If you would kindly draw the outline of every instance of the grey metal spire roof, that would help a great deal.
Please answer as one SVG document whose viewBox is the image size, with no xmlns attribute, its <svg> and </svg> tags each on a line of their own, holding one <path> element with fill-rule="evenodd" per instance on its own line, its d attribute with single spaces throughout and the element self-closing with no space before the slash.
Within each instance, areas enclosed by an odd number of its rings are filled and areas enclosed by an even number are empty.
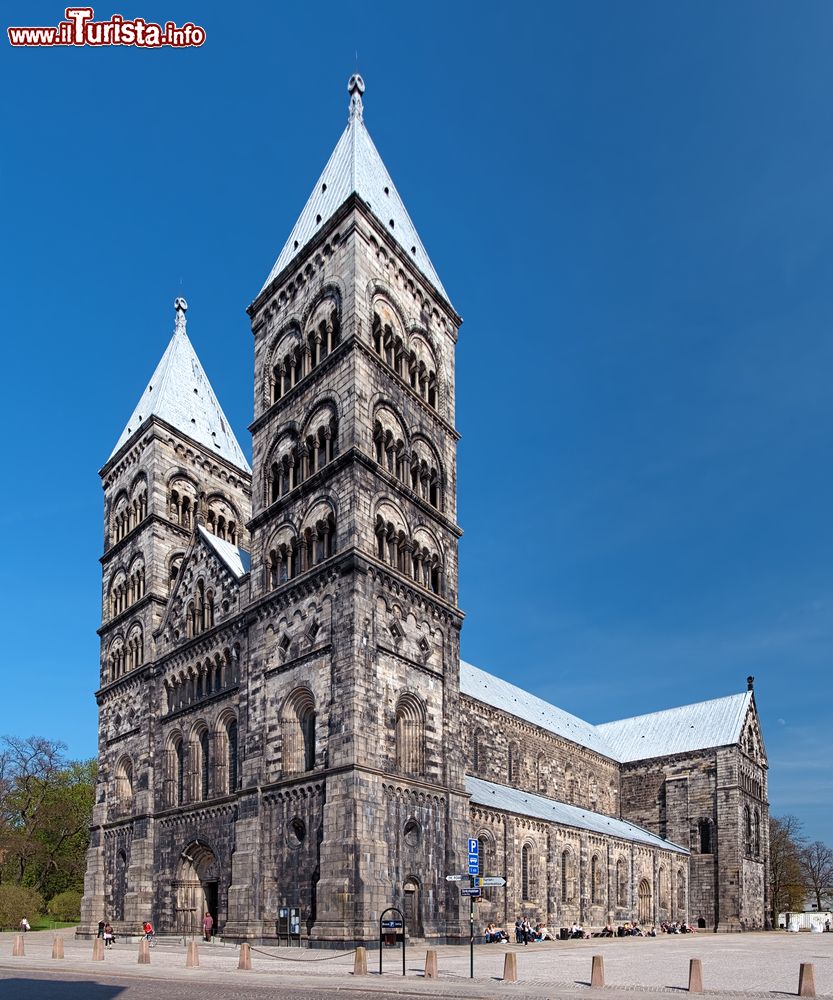
<svg viewBox="0 0 833 1000">
<path fill-rule="evenodd" d="M 462 693 L 547 730 L 572 742 L 591 749 L 608 758 L 617 759 L 611 747 L 593 725 L 505 681 L 461 660 L 460 665 L 460 685 Z"/>
<path fill-rule="evenodd" d="M 209 450 L 227 460 L 238 468 L 251 473 L 250 467 L 211 386 L 186 332 L 186 318 L 187 304 L 182 297 L 175 300 L 176 321 L 174 334 L 110 456 L 111 459 L 139 427 L 152 416 L 157 416 Z"/>
<path fill-rule="evenodd" d="M 596 729 L 612 748 L 619 761 L 625 762 L 735 744 L 741 739 L 743 726 L 752 697 L 751 690 L 743 693 L 661 711 L 598 725 Z"/>
<path fill-rule="evenodd" d="M 363 109 L 361 96 L 366 87 L 360 75 L 354 74 L 347 85 L 351 97 L 348 123 L 263 287 L 267 286 L 303 249 L 348 197 L 355 193 L 361 198 L 424 275 L 449 302 L 448 297 L 390 176 L 363 122 Z"/>
<path fill-rule="evenodd" d="M 686 848 L 664 839 L 634 824 L 539 795 L 512 788 L 467 775 L 464 780 L 473 804 L 493 808 L 627 840 L 685 854 L 690 853 Z"/>
</svg>

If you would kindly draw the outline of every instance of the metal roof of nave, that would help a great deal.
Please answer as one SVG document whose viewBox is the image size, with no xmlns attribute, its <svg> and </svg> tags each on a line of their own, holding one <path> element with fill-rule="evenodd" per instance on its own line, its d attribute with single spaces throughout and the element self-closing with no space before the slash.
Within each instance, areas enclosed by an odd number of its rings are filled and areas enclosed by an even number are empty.
<svg viewBox="0 0 833 1000">
<path fill-rule="evenodd" d="M 186 332 L 186 318 L 187 304 L 182 297 L 175 300 L 176 318 L 175 331 L 144 392 L 110 455 L 111 459 L 134 433 L 152 416 L 157 416 L 210 451 L 250 474 L 251 469 L 214 392 Z"/>
<path fill-rule="evenodd" d="M 506 681 L 461 660 L 460 667 L 460 685 L 462 693 L 547 730 L 557 735 L 612 759 L 616 759 L 611 748 L 591 724 Z"/>
<path fill-rule="evenodd" d="M 354 193 L 358 195 L 422 273 L 448 301 L 448 297 L 400 196 L 363 122 L 362 96 L 366 87 L 360 75 L 354 73 L 347 86 L 351 96 L 348 123 L 267 279 L 263 289 L 292 261 L 345 201 Z"/>
<path fill-rule="evenodd" d="M 536 794 L 498 784 L 467 775 L 464 780 L 473 804 L 506 811 L 571 827 L 590 831 L 685 854 L 690 853 L 686 848 L 664 839 L 632 823 Z"/>
<path fill-rule="evenodd" d="M 752 695 L 751 691 L 598 725 L 587 722 L 506 681 L 460 660 L 460 685 L 462 693 L 620 763 L 729 745 L 739 742 Z"/>
<path fill-rule="evenodd" d="M 751 690 L 742 693 L 598 725 L 596 729 L 613 749 L 619 761 L 626 762 L 729 745 L 741 740 L 743 726 L 752 697 Z"/>
</svg>

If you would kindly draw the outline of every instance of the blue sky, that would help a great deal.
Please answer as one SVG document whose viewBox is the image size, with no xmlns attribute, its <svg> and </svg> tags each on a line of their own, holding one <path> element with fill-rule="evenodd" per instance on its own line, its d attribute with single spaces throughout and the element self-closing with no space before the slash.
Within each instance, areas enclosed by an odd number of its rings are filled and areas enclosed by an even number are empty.
<svg viewBox="0 0 833 1000">
<path fill-rule="evenodd" d="M 246 452 L 252 406 L 252 339 L 244 309 L 258 292 L 347 119 L 346 78 L 359 66 L 366 80 L 365 119 L 455 306 L 465 318 L 457 354 L 461 587 L 464 657 L 596 722 L 740 691 L 753 673 L 769 756 L 771 809 L 798 814 L 812 838 L 829 836 L 833 769 L 829 755 L 833 582 L 830 372 L 833 359 L 832 7 L 827 3 L 578 3 L 268 4 L 222 5 L 131 2 L 95 12 L 200 23 L 208 34 L 204 48 L 186 51 L 12 49 L 0 43 L 1 133 L 4 477 L 0 573 L 5 686 L 0 732 L 61 737 L 78 757 L 95 753 L 102 498 L 97 476 L 172 332 L 174 296 L 189 299 L 189 333 Z M 5 3 L 3 26 L 58 23 L 61 3 Z"/>
</svg>

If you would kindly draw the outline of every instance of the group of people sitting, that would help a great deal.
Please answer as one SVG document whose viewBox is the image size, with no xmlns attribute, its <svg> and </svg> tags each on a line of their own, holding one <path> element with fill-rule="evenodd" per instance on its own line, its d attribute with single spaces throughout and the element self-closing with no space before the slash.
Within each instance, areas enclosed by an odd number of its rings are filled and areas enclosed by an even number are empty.
<svg viewBox="0 0 833 1000">
<path fill-rule="evenodd" d="M 679 934 L 696 933 L 696 929 L 685 921 L 662 922 L 659 929 L 653 924 L 650 929 L 641 927 L 637 921 L 627 922 L 616 927 L 610 921 L 599 931 L 594 932 L 586 931 L 581 924 L 575 923 L 569 928 L 564 928 L 559 935 L 554 935 L 546 926 L 539 922 L 533 926 L 530 921 L 520 917 L 514 922 L 515 943 L 526 945 L 530 942 L 557 940 L 555 938 L 584 940 L 596 937 L 625 937 L 630 936 L 657 937 L 659 933 Z M 509 942 L 510 938 L 506 930 L 490 922 L 485 928 L 484 935 L 486 943 L 494 943 Z"/>
</svg>

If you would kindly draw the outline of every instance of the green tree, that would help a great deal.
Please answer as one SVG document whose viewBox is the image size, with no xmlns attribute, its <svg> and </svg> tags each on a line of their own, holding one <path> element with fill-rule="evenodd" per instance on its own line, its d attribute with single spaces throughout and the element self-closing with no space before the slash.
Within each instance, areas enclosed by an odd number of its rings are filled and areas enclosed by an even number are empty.
<svg viewBox="0 0 833 1000">
<path fill-rule="evenodd" d="M 3 883 L 0 887 L 0 929 L 17 929 L 21 919 L 26 917 L 32 924 L 43 909 L 43 897 L 35 890 L 29 887 Z"/>
<path fill-rule="evenodd" d="M 93 804 L 96 769 L 95 761 L 68 761 L 63 754 L 65 747 L 62 743 L 39 737 L 22 738 L 4 736 L 0 742 L 0 882 L 35 888 L 48 898 L 67 889 L 81 890 L 83 883 L 84 866 Z"/>
<path fill-rule="evenodd" d="M 800 851 L 804 841 L 801 831 L 801 823 L 795 816 L 787 815 L 779 817 L 771 816 L 769 823 L 770 876 L 770 898 L 772 909 L 772 927 L 778 927 L 778 913 L 794 910 L 802 910 L 806 889 L 800 861 Z"/>
<path fill-rule="evenodd" d="M 56 920 L 64 922 L 76 921 L 80 919 L 80 911 L 82 896 L 81 892 L 74 890 L 67 890 L 54 896 L 47 905 L 47 912 Z"/>
</svg>

